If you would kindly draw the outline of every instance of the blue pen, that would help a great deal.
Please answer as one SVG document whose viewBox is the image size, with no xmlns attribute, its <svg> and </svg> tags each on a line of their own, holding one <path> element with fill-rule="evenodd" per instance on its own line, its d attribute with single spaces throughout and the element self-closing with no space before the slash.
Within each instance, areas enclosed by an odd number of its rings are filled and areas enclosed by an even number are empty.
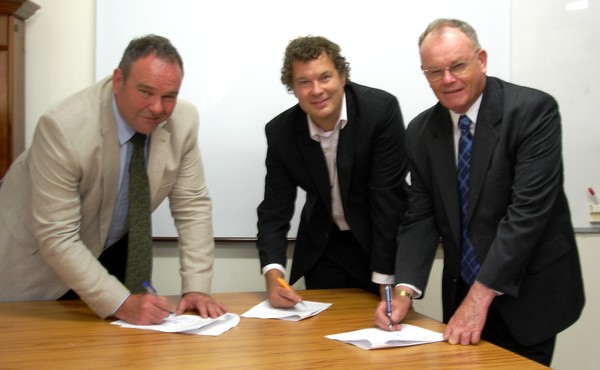
<svg viewBox="0 0 600 370">
<path fill-rule="evenodd" d="M 386 310 L 387 316 L 389 320 L 389 326 L 390 330 L 392 330 L 394 325 L 392 320 L 391 317 L 392 313 L 391 300 L 391 285 L 387 284 L 385 287 L 386 308 Z"/>
<path fill-rule="evenodd" d="M 157 291 L 149 281 L 144 281 L 142 285 L 146 289 L 147 293 L 154 294 L 152 295 L 157 295 Z"/>
</svg>

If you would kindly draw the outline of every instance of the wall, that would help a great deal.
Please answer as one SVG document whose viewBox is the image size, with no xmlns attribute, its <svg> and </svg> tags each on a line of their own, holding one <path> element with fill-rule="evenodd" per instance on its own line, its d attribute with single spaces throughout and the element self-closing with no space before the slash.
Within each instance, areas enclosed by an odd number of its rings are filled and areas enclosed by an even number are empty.
<svg viewBox="0 0 600 370">
<path fill-rule="evenodd" d="M 26 22 L 26 83 L 25 87 L 26 97 L 25 103 L 26 109 L 26 143 L 28 147 L 31 142 L 34 129 L 38 119 L 49 107 L 65 97 L 89 85 L 94 82 L 95 60 L 94 42 L 95 22 L 95 0 L 31 0 L 42 7 Z"/>
<path fill-rule="evenodd" d="M 92 83 L 94 79 L 95 2 L 91 0 L 33 0 L 42 8 L 27 22 L 26 73 L 26 133 L 28 146 L 38 118 L 48 107 L 68 95 Z M 600 259 L 600 234 L 577 234 L 586 284 L 587 302 L 582 318 L 573 326 L 559 335 L 553 368 L 562 370 L 575 369 L 580 370 L 595 369 L 600 361 L 600 337 L 598 333 L 600 312 L 600 270 L 595 266 Z M 260 275 L 256 251 L 252 243 L 219 243 L 216 251 L 214 292 L 264 290 L 264 283 Z M 165 294 L 177 294 L 179 290 L 177 251 L 168 241 L 155 244 L 155 279 L 158 289 Z M 441 262 L 437 257 L 427 297 L 424 301 L 416 303 L 417 310 L 437 319 L 441 318 L 440 291 Z M 519 9 L 513 1 L 513 12 Z M 520 18 L 523 22 L 534 16 Z M 514 40 L 525 35 L 513 35 Z M 541 7 L 544 0 L 536 0 Z M 543 65 L 545 60 L 540 60 L 537 65 Z M 593 67 L 589 73 L 595 74 Z"/>
</svg>

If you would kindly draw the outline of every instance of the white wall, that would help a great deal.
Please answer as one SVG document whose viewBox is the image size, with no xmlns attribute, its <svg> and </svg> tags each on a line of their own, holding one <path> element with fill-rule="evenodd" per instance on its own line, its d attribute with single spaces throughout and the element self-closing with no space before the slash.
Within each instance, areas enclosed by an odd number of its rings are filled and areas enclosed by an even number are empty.
<svg viewBox="0 0 600 370">
<path fill-rule="evenodd" d="M 26 145 L 30 144 L 35 126 L 39 117 L 51 106 L 63 98 L 93 83 L 95 67 L 94 37 L 95 27 L 95 0 L 31 0 L 42 7 L 26 22 L 26 84 L 25 88 L 26 96 L 25 102 L 26 112 Z"/>
<path fill-rule="evenodd" d="M 26 67 L 26 138 L 29 145 L 38 117 L 50 106 L 70 94 L 94 82 L 95 0 L 33 0 L 42 8 L 27 22 Z M 579 234 L 578 238 L 587 292 L 587 304 L 581 319 L 573 326 L 559 336 L 553 367 L 560 370 L 577 369 L 595 369 L 600 361 L 600 336 L 597 331 L 600 326 L 600 270 L 596 266 L 600 258 L 600 234 Z M 260 275 L 257 254 L 253 243 L 219 243 L 216 251 L 214 292 L 264 290 L 264 283 Z M 162 294 L 179 294 L 179 284 L 177 251 L 170 242 L 163 242 L 155 244 L 155 282 Z M 437 319 L 441 318 L 440 290 L 441 260 L 439 255 L 435 262 L 426 299 L 416 303 L 417 310 Z M 522 36 L 513 34 L 513 39 Z M 513 2 L 513 12 L 519 9 L 515 7 Z"/>
</svg>

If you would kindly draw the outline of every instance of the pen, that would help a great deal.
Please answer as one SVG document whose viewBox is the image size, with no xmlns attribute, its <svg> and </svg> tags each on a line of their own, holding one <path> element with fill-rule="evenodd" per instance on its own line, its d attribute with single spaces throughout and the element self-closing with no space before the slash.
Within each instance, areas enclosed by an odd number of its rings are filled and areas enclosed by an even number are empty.
<svg viewBox="0 0 600 370">
<path fill-rule="evenodd" d="M 283 278 L 279 277 L 277 279 L 278 283 L 279 281 L 280 286 L 291 292 L 292 291 L 293 291 L 289 284 Z M 306 307 L 306 304 L 302 301 L 300 301 L 301 304 Z"/>
<path fill-rule="evenodd" d="M 146 290 L 146 292 L 150 294 L 157 295 L 157 291 L 150 282 L 146 281 L 144 281 L 142 285 Z"/>
<path fill-rule="evenodd" d="M 390 284 L 386 284 L 385 289 L 386 306 L 386 310 L 387 316 L 389 320 L 389 327 L 391 331 L 393 328 L 393 322 L 391 318 L 392 311 L 391 304 L 391 289 L 392 289 Z"/>
</svg>

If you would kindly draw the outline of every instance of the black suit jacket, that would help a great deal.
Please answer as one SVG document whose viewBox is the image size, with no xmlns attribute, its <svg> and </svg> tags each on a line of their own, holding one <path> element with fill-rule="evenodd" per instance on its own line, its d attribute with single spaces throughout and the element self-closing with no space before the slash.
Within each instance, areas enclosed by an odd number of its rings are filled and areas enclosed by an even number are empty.
<svg viewBox="0 0 600 370">
<path fill-rule="evenodd" d="M 406 199 L 405 180 L 407 165 L 404 147 L 405 131 L 399 105 L 396 98 L 386 92 L 352 83 L 345 87 L 348 122 L 340 134 L 337 152 L 337 168 L 341 196 L 346 220 L 354 235 L 370 257 L 372 270 L 384 274 L 393 274 L 396 249 L 396 231 L 405 209 Z M 258 208 L 258 245 L 261 267 L 274 262 L 286 266 L 287 237 L 294 208 L 298 186 L 306 192 L 306 202 L 302 210 L 290 278 L 291 284 L 299 279 L 317 260 L 323 251 L 333 224 L 332 218 L 331 191 L 328 172 L 320 144 L 310 138 L 306 113 L 297 105 L 280 114 L 266 125 L 266 135 L 268 143 L 264 199 Z"/>
<path fill-rule="evenodd" d="M 511 84 L 488 76 L 476 124 L 471 165 L 468 218 L 469 234 L 481 267 L 476 281 L 505 294 L 496 298 L 494 302 L 516 338 L 525 345 L 537 343 L 554 335 L 576 321 L 584 305 L 584 293 L 579 259 L 568 204 L 563 188 L 560 115 L 557 104 L 551 96 L 540 91 Z M 459 302 L 455 302 L 457 282 L 460 277 L 460 217 L 452 123 L 448 110 L 438 103 L 415 118 L 407 129 L 407 152 L 411 177 L 411 188 L 408 218 L 400 230 L 396 272 L 397 282 L 411 283 L 423 290 L 426 286 L 439 235 L 442 239 L 444 252 L 443 291 L 444 320 L 448 322 Z"/>
</svg>

